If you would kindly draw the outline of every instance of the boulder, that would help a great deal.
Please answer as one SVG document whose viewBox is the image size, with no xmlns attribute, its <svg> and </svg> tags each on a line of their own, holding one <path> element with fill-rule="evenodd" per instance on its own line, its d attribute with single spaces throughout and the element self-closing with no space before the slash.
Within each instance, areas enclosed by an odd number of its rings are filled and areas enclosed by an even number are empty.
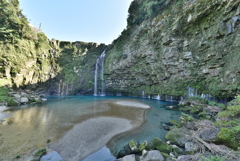
<svg viewBox="0 0 240 161">
<path fill-rule="evenodd" d="M 6 101 L 7 105 L 10 106 L 18 106 L 19 104 L 19 102 L 12 98 L 8 98 Z"/>
<path fill-rule="evenodd" d="M 133 153 L 132 155 L 130 155 L 123 157 L 123 161 L 136 161 L 135 156 Z"/>
<path fill-rule="evenodd" d="M 21 98 L 20 102 L 23 103 L 28 103 L 29 101 L 30 100 L 26 97 L 21 97 Z"/>
<path fill-rule="evenodd" d="M 12 95 L 16 101 L 21 102 L 21 95 L 19 94 L 16 94 Z"/>
<path fill-rule="evenodd" d="M 129 146 L 129 144 L 128 144 L 124 146 L 119 152 L 117 156 L 117 158 L 123 158 L 123 157 L 131 154 L 132 152 Z"/>
<path fill-rule="evenodd" d="M 153 147 L 161 152 L 163 152 L 169 154 L 171 151 L 172 153 L 172 147 L 160 139 L 158 138 L 154 138 L 154 140 L 152 142 Z"/>
<path fill-rule="evenodd" d="M 220 130 L 218 129 L 206 129 L 202 131 L 199 135 L 199 137 L 203 140 L 207 142 L 215 142 L 220 140 L 218 138 L 217 135 L 218 134 Z"/>
<path fill-rule="evenodd" d="M 181 148 L 175 145 L 172 145 L 172 146 L 174 153 L 179 155 L 180 154 L 184 154 L 184 150 Z"/>
<path fill-rule="evenodd" d="M 133 141 L 135 140 L 131 140 L 128 144 L 131 150 L 131 153 L 136 153 L 140 152 L 140 148 L 139 150 L 138 146 L 137 142 Z"/>
<path fill-rule="evenodd" d="M 180 127 L 182 128 L 174 128 L 169 131 L 166 135 L 166 137 L 165 135 L 166 140 L 171 141 L 171 142 L 176 144 L 182 147 L 184 147 L 186 142 L 187 142 L 190 137 L 191 137 L 192 133 L 190 130 L 184 127 Z"/>
<path fill-rule="evenodd" d="M 164 158 L 161 153 L 157 150 L 152 150 L 154 151 L 144 151 L 141 157 L 140 156 L 140 161 L 164 161 Z"/>
<path fill-rule="evenodd" d="M 186 142 L 185 145 L 185 150 L 186 154 L 192 154 L 199 150 L 199 147 L 197 143 L 193 142 Z"/>
<path fill-rule="evenodd" d="M 141 151 L 145 150 L 148 151 L 154 149 L 154 148 L 151 143 L 150 143 L 146 141 L 145 140 L 142 144 L 141 143 L 139 147 Z"/>
</svg>

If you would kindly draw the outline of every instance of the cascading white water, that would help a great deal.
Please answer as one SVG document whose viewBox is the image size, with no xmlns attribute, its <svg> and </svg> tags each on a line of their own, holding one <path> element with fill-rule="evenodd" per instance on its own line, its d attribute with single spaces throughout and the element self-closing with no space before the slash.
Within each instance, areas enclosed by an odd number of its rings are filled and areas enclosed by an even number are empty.
<svg viewBox="0 0 240 161">
<path fill-rule="evenodd" d="M 102 61 L 101 72 L 101 96 L 105 96 L 105 87 L 104 72 L 104 61 L 106 53 L 106 48 L 101 55 L 100 57 Z"/>
<path fill-rule="evenodd" d="M 97 96 L 98 91 L 97 86 L 97 82 L 98 78 L 97 80 L 98 76 L 98 65 L 100 57 L 99 57 L 96 62 L 95 69 L 95 75 L 94 88 L 94 96 Z"/>
<path fill-rule="evenodd" d="M 143 89 L 142 91 L 142 98 L 146 98 L 145 95 L 145 91 Z"/>
<path fill-rule="evenodd" d="M 188 97 L 194 97 L 198 96 L 198 92 L 197 89 L 190 87 L 188 87 Z"/>
<path fill-rule="evenodd" d="M 95 74 L 94 79 L 95 77 L 94 84 L 94 96 L 98 96 L 98 75 L 99 65 L 99 61 L 101 61 L 101 91 L 100 95 L 103 96 L 105 96 L 105 84 L 104 80 L 105 82 L 104 77 L 104 60 L 106 53 L 106 48 L 102 53 L 100 57 L 97 59 L 95 67 Z"/>
<path fill-rule="evenodd" d="M 154 95 L 152 99 L 161 100 L 161 96 L 158 94 L 159 95 Z"/>
</svg>

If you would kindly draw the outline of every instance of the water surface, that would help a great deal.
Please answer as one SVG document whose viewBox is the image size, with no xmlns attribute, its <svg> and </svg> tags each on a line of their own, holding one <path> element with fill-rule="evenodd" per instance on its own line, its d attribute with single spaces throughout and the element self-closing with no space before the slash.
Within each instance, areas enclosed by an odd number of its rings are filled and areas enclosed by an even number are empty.
<svg viewBox="0 0 240 161">
<path fill-rule="evenodd" d="M 117 153 L 123 146 L 133 139 L 142 142 L 145 140 L 151 141 L 155 137 L 164 138 L 166 131 L 162 129 L 161 122 L 167 122 L 172 119 L 179 120 L 180 113 L 175 111 L 170 111 L 164 110 L 163 106 L 173 103 L 154 100 L 124 97 L 105 97 L 83 96 L 69 96 L 67 97 L 49 97 L 47 102 L 37 105 L 14 107 L 6 111 L 11 117 L 4 119 L 6 121 L 0 122 L 0 160 L 8 160 L 12 159 L 17 155 L 25 155 L 28 151 L 30 154 L 33 150 L 46 147 L 48 138 L 52 142 L 56 141 L 60 138 L 75 125 L 87 119 L 102 116 L 115 117 L 129 119 L 134 126 L 137 127 L 144 121 L 141 116 L 144 112 L 144 109 L 134 109 L 127 107 L 120 108 L 108 106 L 109 102 L 121 99 L 134 99 L 151 106 L 152 108 L 147 111 L 146 115 L 146 122 L 141 127 L 136 130 L 123 135 L 120 135 L 114 138 L 103 148 L 102 152 L 96 154 L 90 157 L 96 157 L 101 160 L 99 156 L 104 156 L 103 160 L 111 160 Z M 112 152 L 105 155 L 106 150 Z"/>
</svg>

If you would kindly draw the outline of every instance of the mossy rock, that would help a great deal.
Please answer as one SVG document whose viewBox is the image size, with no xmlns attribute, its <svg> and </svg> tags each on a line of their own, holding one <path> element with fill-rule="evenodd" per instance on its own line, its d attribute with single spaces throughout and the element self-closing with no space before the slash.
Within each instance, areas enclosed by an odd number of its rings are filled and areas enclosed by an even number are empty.
<svg viewBox="0 0 240 161">
<path fill-rule="evenodd" d="M 29 98 L 29 102 L 36 102 L 35 98 Z"/>
<path fill-rule="evenodd" d="M 180 127 L 182 128 L 174 128 L 172 129 L 166 134 L 165 139 L 172 142 L 173 143 L 177 144 L 182 147 L 184 147 L 185 144 L 189 138 L 189 136 L 193 135 L 192 134 L 190 130 L 184 127 Z"/>
<path fill-rule="evenodd" d="M 169 154 L 162 152 L 161 153 L 165 160 L 168 158 L 170 159 L 171 158 Z"/>
<path fill-rule="evenodd" d="M 183 113 L 180 118 L 180 121 L 183 122 L 187 122 L 194 121 L 194 118 L 191 116 Z"/>
<path fill-rule="evenodd" d="M 173 125 L 177 126 L 179 129 L 181 127 L 181 123 L 175 120 L 170 120 L 170 124 Z"/>
<path fill-rule="evenodd" d="M 217 135 L 218 139 L 221 141 L 227 146 L 234 149 L 237 149 L 240 145 L 233 130 L 226 128 L 221 128 L 218 134 Z"/>
<path fill-rule="evenodd" d="M 18 106 L 19 104 L 17 101 L 10 97 L 10 99 L 9 97 L 6 101 L 8 106 Z"/>
<path fill-rule="evenodd" d="M 134 140 L 131 140 L 128 144 L 132 152 L 135 152 L 133 153 L 140 151 L 138 147 L 137 141 L 136 143 Z"/>
<path fill-rule="evenodd" d="M 168 153 L 168 155 L 171 151 L 172 153 L 172 147 L 170 146 L 166 143 L 160 139 L 158 138 L 154 138 L 154 140 L 152 142 L 153 147 L 160 151 L 161 152 Z"/>
<path fill-rule="evenodd" d="M 154 148 L 151 143 L 150 143 L 146 141 L 145 140 L 142 144 L 141 143 L 139 147 L 141 151 L 146 150 L 146 151 L 150 151 L 150 150 L 154 149 Z"/>
<path fill-rule="evenodd" d="M 177 155 L 182 154 L 180 155 L 184 154 L 184 150 L 180 148 L 175 145 L 172 146 L 174 154 Z"/>
</svg>

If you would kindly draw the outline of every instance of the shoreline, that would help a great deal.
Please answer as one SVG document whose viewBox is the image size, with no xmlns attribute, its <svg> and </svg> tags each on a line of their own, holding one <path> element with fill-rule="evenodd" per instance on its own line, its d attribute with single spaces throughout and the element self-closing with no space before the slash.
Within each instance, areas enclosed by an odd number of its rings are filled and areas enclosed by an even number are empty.
<svg viewBox="0 0 240 161">
<path fill-rule="evenodd" d="M 0 106 L 0 121 L 2 121 L 7 118 L 11 116 L 11 114 L 9 113 L 3 112 L 8 109 L 10 109 L 6 107 L 8 106 Z"/>
<path fill-rule="evenodd" d="M 125 118 L 118 117 L 102 116 L 91 118 L 82 122 L 77 124 L 60 139 L 56 142 L 49 144 L 49 149 L 56 151 L 66 160 L 78 161 L 83 159 L 97 151 L 108 144 L 114 138 L 120 136 L 128 131 L 132 131 L 142 126 L 145 121 L 145 111 L 142 117 L 143 122 L 139 124 L 134 126 L 132 120 Z M 131 107 L 138 108 L 138 109 L 146 111 L 146 110 L 151 107 L 145 104 L 136 101 L 122 100 L 117 101 L 109 102 L 115 105 L 128 108 Z"/>
</svg>

